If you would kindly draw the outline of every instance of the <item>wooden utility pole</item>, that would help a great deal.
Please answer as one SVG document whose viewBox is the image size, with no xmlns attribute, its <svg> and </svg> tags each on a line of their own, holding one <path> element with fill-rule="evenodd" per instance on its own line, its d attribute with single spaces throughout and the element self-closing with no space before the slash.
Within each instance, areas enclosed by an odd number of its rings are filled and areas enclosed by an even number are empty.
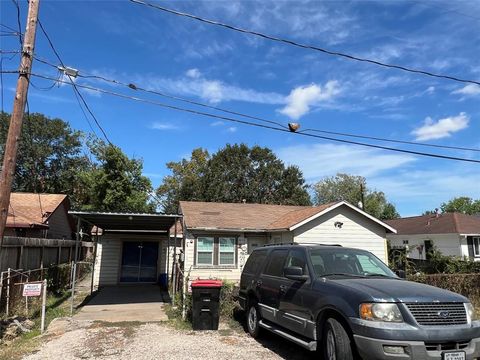
<svg viewBox="0 0 480 360">
<path fill-rule="evenodd" d="M 17 153 L 25 108 L 33 59 L 37 21 L 38 17 L 39 4 L 39 0 L 29 0 L 29 6 L 26 27 L 25 31 L 17 84 L 14 101 L 13 110 L 11 117 L 7 139 L 4 151 L 3 167 L 0 176 L 0 251 L 3 244 L 3 240 L 8 214 L 12 182 L 15 172 Z"/>
</svg>

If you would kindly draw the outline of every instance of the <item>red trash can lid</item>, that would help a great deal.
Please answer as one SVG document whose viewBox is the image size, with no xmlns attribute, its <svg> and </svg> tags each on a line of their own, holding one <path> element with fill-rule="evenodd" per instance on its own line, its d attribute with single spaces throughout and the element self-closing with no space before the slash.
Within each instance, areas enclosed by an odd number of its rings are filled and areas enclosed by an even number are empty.
<svg viewBox="0 0 480 360">
<path fill-rule="evenodd" d="M 222 287 L 223 283 L 221 280 L 196 280 L 191 283 L 191 287 L 206 287 L 215 288 Z"/>
</svg>

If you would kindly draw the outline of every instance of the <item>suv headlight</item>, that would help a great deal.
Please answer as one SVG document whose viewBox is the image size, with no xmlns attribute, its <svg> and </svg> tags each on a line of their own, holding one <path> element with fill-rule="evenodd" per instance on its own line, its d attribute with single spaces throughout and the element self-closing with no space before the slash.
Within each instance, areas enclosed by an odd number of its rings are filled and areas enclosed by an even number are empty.
<svg viewBox="0 0 480 360">
<path fill-rule="evenodd" d="M 373 321 L 396 322 L 403 322 L 403 318 L 397 304 L 393 303 L 362 303 L 360 307 L 359 311 L 361 319 Z"/>
<path fill-rule="evenodd" d="M 472 321 L 479 320 L 479 317 L 478 317 L 472 304 L 470 303 L 464 303 L 467 314 L 467 316 L 470 322 Z"/>
</svg>

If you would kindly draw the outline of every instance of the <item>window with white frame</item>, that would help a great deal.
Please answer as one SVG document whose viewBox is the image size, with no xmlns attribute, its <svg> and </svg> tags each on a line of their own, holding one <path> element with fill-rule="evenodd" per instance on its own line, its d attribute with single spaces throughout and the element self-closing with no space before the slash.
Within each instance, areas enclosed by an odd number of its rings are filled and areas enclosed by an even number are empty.
<svg viewBox="0 0 480 360">
<path fill-rule="evenodd" d="M 235 240 L 237 239 L 230 237 L 220 237 L 219 240 L 219 265 L 234 265 L 235 263 Z"/>
<path fill-rule="evenodd" d="M 473 248 L 474 256 L 476 257 L 480 257 L 480 237 L 474 237 L 472 238 Z"/>
<path fill-rule="evenodd" d="M 236 254 L 237 250 L 237 237 L 209 236 L 211 237 L 197 237 L 196 246 L 195 265 L 200 266 L 217 266 L 234 267 L 237 263 L 237 258 Z"/>
<path fill-rule="evenodd" d="M 197 240 L 197 259 L 196 263 L 199 265 L 213 265 L 214 241 L 214 237 L 198 237 Z"/>
</svg>

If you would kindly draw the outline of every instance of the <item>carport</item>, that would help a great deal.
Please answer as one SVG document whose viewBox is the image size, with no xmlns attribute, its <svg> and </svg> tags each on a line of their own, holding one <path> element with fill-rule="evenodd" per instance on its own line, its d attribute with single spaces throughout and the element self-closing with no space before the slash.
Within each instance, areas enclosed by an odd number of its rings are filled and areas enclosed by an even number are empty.
<svg viewBox="0 0 480 360">
<path fill-rule="evenodd" d="M 94 266 L 91 283 L 91 291 L 96 290 L 92 298 L 76 316 L 83 319 L 111 321 L 164 321 L 163 303 L 169 301 L 168 284 L 178 276 L 179 266 L 179 256 L 183 251 L 184 240 L 178 233 L 182 219 L 182 215 L 88 212 L 70 212 L 77 220 L 77 228 L 80 235 L 88 227 L 94 242 Z"/>
</svg>

